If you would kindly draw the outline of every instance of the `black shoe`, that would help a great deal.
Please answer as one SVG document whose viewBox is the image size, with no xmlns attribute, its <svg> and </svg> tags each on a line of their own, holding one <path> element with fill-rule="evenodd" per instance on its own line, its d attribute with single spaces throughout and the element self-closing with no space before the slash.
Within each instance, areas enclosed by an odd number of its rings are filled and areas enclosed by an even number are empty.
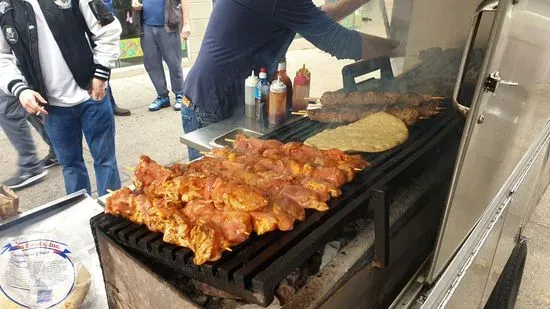
<svg viewBox="0 0 550 309">
<path fill-rule="evenodd" d="M 121 108 L 116 105 L 114 105 L 113 108 L 114 115 L 119 116 L 129 116 L 131 115 L 131 111 L 128 109 Z"/>
<path fill-rule="evenodd" d="M 18 189 L 32 184 L 38 181 L 44 177 L 48 174 L 48 170 L 42 170 L 44 171 L 38 173 L 32 174 L 28 174 L 15 176 L 9 179 L 4 183 L 8 188 L 13 189 Z"/>
<path fill-rule="evenodd" d="M 60 164 L 58 160 L 56 159 L 54 155 L 50 153 L 43 159 L 42 160 L 43 167 L 47 169 Z"/>
</svg>

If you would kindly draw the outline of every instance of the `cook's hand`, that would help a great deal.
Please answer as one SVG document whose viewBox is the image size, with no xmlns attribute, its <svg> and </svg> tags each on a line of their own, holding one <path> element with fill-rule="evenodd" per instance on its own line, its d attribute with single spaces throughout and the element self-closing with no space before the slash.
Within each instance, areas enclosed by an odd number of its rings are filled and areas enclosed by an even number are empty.
<svg viewBox="0 0 550 309">
<path fill-rule="evenodd" d="M 184 40 L 187 40 L 191 35 L 191 29 L 189 24 L 184 24 L 182 29 L 181 36 Z"/>
<path fill-rule="evenodd" d="M 100 79 L 94 78 L 92 81 L 91 86 L 89 90 L 89 94 L 92 99 L 96 101 L 102 101 L 106 94 L 106 81 Z"/>
<path fill-rule="evenodd" d="M 399 48 L 400 42 L 395 40 L 389 39 L 384 38 L 361 33 L 362 43 L 362 58 L 365 60 L 376 58 L 382 56 L 388 56 L 393 57 L 398 56 L 403 53 Z"/>
<path fill-rule="evenodd" d="M 19 101 L 26 111 L 32 114 L 43 114 L 48 115 L 47 111 L 41 106 L 40 107 L 39 103 L 43 104 L 47 104 L 46 100 L 37 92 L 30 89 L 26 89 L 19 94 Z"/>
</svg>

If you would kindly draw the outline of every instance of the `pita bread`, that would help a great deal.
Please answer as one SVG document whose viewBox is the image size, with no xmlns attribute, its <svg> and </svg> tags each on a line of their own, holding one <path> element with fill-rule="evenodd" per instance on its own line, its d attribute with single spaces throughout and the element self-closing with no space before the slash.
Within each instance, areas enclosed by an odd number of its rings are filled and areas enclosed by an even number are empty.
<svg viewBox="0 0 550 309">
<path fill-rule="evenodd" d="M 408 129 L 405 123 L 397 117 L 384 112 L 380 112 L 371 115 L 363 119 L 351 124 L 333 129 L 326 130 L 306 140 L 305 144 L 316 147 L 320 149 L 328 149 L 335 148 L 343 151 L 376 153 L 386 151 L 396 147 L 404 143 L 408 138 Z"/>
</svg>

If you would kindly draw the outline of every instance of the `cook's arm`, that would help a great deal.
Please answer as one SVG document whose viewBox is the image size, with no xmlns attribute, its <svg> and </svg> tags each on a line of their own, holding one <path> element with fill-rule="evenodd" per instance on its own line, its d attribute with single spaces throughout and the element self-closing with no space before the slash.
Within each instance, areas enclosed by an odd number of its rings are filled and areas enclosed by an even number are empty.
<svg viewBox="0 0 550 309">
<path fill-rule="evenodd" d="M 120 52 L 119 45 L 121 31 L 122 31 L 120 23 L 108 10 L 102 0 L 80 0 L 79 6 L 91 34 L 91 38 L 93 49 L 94 62 L 96 66 L 94 77 L 101 80 L 107 81 L 110 77 L 111 69 L 115 67 Z"/>
<path fill-rule="evenodd" d="M 334 3 L 328 3 L 324 4 L 321 8 L 324 12 L 326 12 L 328 16 L 337 21 L 339 21 L 351 14 L 365 4 L 371 0 L 341 0 Z"/>
<path fill-rule="evenodd" d="M 360 33 L 354 30 L 347 29 L 339 24 L 326 13 L 314 5 L 311 0 L 278 0 L 275 12 L 277 18 L 280 22 L 301 35 L 320 49 L 325 51 L 339 59 L 370 59 L 385 55 L 391 55 L 399 44 L 395 41 Z"/>
</svg>

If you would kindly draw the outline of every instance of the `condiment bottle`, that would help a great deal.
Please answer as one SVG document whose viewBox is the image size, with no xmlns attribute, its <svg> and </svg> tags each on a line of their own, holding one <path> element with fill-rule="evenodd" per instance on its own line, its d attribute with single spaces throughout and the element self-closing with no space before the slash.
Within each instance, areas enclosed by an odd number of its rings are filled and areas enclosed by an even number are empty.
<svg viewBox="0 0 550 309">
<path fill-rule="evenodd" d="M 259 76 L 259 80 L 256 86 L 255 96 L 256 118 L 259 122 L 263 124 L 267 124 L 266 117 L 267 119 L 267 112 L 269 96 L 270 88 L 270 84 L 267 80 L 267 74 L 265 68 L 261 68 Z"/>
<path fill-rule="evenodd" d="M 255 75 L 253 70 L 251 74 L 245 81 L 245 114 L 247 118 L 255 118 L 255 113 L 256 86 L 258 82 L 258 77 L 256 76 Z"/>
<path fill-rule="evenodd" d="M 305 64 L 300 70 L 298 70 L 294 79 L 294 90 L 292 98 L 292 110 L 294 111 L 305 110 L 307 107 L 307 102 L 306 98 L 310 97 L 310 73 L 308 69 L 306 69 Z"/>
<path fill-rule="evenodd" d="M 280 124 L 284 122 L 286 118 L 287 106 L 287 88 L 280 78 L 272 82 L 270 89 L 269 105 L 268 112 L 268 116 L 269 124 L 276 125 Z"/>
<path fill-rule="evenodd" d="M 286 110 L 289 115 L 292 110 L 292 100 L 293 94 L 292 96 L 293 90 L 292 81 L 289 77 L 286 72 L 287 65 L 285 56 L 280 61 L 278 65 L 278 70 L 273 79 L 274 80 L 280 79 L 280 81 L 284 83 L 286 87 L 287 91 L 287 103 Z"/>
</svg>

